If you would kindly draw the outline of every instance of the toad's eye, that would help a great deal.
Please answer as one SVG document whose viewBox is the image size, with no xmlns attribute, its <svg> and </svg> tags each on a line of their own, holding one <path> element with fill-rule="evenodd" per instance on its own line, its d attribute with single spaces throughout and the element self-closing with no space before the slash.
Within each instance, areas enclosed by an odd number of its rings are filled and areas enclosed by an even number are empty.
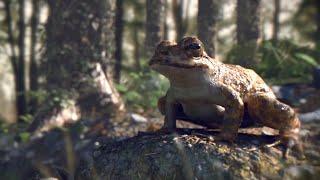
<svg viewBox="0 0 320 180">
<path fill-rule="evenodd" d="M 192 43 L 185 47 L 186 50 L 197 50 L 201 48 L 201 44 L 196 43 Z"/>
<path fill-rule="evenodd" d="M 190 44 L 184 48 L 186 51 L 186 53 L 193 57 L 198 57 L 202 56 L 203 52 L 203 48 L 202 44 L 198 43 L 192 43 Z"/>
</svg>

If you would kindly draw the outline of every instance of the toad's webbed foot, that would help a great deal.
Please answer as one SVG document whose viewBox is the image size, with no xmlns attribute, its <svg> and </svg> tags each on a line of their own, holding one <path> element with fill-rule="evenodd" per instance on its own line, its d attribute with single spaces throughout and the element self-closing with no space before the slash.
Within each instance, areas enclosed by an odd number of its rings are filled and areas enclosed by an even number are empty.
<svg viewBox="0 0 320 180">
<path fill-rule="evenodd" d="M 297 135 L 291 135 L 289 136 L 279 136 L 279 138 L 274 142 L 270 144 L 264 145 L 261 147 L 259 148 L 266 149 L 264 148 L 269 149 L 269 148 L 281 145 L 285 147 L 283 148 L 282 152 L 282 157 L 283 159 L 287 159 L 291 150 L 295 154 L 293 155 L 299 159 L 304 159 L 305 157 L 303 153 L 303 144 L 299 139 Z"/>
<path fill-rule="evenodd" d="M 291 152 L 294 152 L 296 156 L 300 159 L 304 159 L 303 148 L 303 144 L 300 140 L 297 134 L 292 134 L 290 135 L 281 135 L 278 141 L 280 141 L 283 146 L 284 144 L 284 148 L 282 153 L 282 157 L 286 160 L 291 150 L 294 150 Z"/>
</svg>

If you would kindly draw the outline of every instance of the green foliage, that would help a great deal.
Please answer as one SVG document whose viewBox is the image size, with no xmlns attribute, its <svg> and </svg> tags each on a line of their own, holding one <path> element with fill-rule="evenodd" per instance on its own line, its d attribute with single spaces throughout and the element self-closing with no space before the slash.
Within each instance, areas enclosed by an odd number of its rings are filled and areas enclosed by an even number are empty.
<svg viewBox="0 0 320 180">
<path fill-rule="evenodd" d="M 116 87 L 117 89 L 122 95 L 129 107 L 136 109 L 152 109 L 156 108 L 158 99 L 164 95 L 169 86 L 168 82 L 160 79 L 158 74 L 150 71 L 148 67 L 144 67 L 140 72 L 132 72 L 128 73 L 127 81 L 123 84 L 117 84 Z"/>
<path fill-rule="evenodd" d="M 256 72 L 265 78 L 273 81 L 277 83 L 300 82 L 306 82 L 311 80 L 312 74 L 312 70 L 319 64 L 316 60 L 316 51 L 309 47 L 305 46 L 301 46 L 289 40 L 282 40 L 276 43 L 272 43 L 272 41 L 264 41 L 261 45 L 259 49 L 259 54 L 261 57 L 261 61 L 254 69 Z"/>
<path fill-rule="evenodd" d="M 30 99 L 35 99 L 40 102 L 43 102 L 47 96 L 47 92 L 44 90 L 38 90 L 36 91 L 28 91 L 28 92 L 27 94 Z"/>
<path fill-rule="evenodd" d="M 14 145 L 13 144 L 14 142 L 25 143 L 29 142 L 31 136 L 30 132 L 27 132 L 26 129 L 28 127 L 29 123 L 25 123 L 27 122 L 17 124 L 15 123 L 0 122 L 0 137 L 3 138 L 8 139 L 8 146 Z"/>
<path fill-rule="evenodd" d="M 266 80 L 276 84 L 306 82 L 311 81 L 313 69 L 320 63 L 316 61 L 317 54 L 317 50 L 307 46 L 302 46 L 290 40 L 280 40 L 275 43 L 271 40 L 268 40 L 261 43 L 257 53 L 257 56 L 260 60 L 258 64 L 253 67 L 254 70 Z M 237 47 L 234 47 L 227 55 L 227 63 L 235 64 L 238 51 Z"/>
<path fill-rule="evenodd" d="M 19 120 L 20 119 L 25 123 L 26 123 L 30 124 L 33 118 L 34 117 L 30 114 L 26 114 L 19 116 Z"/>
<path fill-rule="evenodd" d="M 23 143 L 25 143 L 29 141 L 31 136 L 32 135 L 28 132 L 20 132 L 19 135 L 20 141 Z"/>
<path fill-rule="evenodd" d="M 68 91 L 63 89 L 55 89 L 57 90 L 52 90 L 49 92 L 44 92 L 44 98 L 43 98 L 41 103 L 47 103 L 49 107 L 58 108 L 64 108 L 68 107 L 72 105 L 74 105 L 75 102 L 69 97 L 73 97 L 75 92 L 72 90 Z"/>
<path fill-rule="evenodd" d="M 10 132 L 10 124 L 9 123 L 1 122 L 0 120 L 0 135 L 7 134 Z"/>
</svg>

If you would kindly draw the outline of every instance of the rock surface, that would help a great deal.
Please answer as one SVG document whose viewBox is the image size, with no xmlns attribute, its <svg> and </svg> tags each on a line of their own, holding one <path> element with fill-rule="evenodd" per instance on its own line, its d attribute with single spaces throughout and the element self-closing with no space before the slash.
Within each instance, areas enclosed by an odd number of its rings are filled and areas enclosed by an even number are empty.
<svg viewBox="0 0 320 180">
<path fill-rule="evenodd" d="M 281 157 L 281 151 L 276 148 L 265 149 L 256 147 L 264 145 L 275 140 L 269 136 L 259 135 L 240 134 L 237 143 L 232 145 L 221 142 L 216 142 L 212 136 L 208 136 L 208 133 L 216 135 L 216 132 L 211 132 L 200 130 L 195 130 L 189 133 L 160 135 L 156 133 L 141 135 L 111 144 L 103 145 L 93 152 L 94 166 L 90 168 L 95 172 L 97 176 L 103 179 L 202 179 L 280 179 L 284 178 L 289 179 L 299 179 L 313 176 L 319 173 L 319 169 L 311 168 L 304 166 L 294 166 L 298 164 L 303 164 L 303 160 L 298 160 L 291 156 L 285 162 Z"/>
</svg>

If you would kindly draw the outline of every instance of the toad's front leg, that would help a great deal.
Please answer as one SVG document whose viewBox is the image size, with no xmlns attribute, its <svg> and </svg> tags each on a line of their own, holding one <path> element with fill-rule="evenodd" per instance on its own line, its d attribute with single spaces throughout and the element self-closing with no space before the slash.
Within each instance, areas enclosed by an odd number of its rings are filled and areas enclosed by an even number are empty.
<svg viewBox="0 0 320 180">
<path fill-rule="evenodd" d="M 164 111 L 165 118 L 164 119 L 164 124 L 162 128 L 159 130 L 162 132 L 174 132 L 176 129 L 176 113 L 178 104 L 177 103 L 171 91 L 169 89 L 165 97 L 161 98 L 158 103 L 159 109 L 161 111 L 159 112 Z"/>
<path fill-rule="evenodd" d="M 221 132 L 217 138 L 219 140 L 227 141 L 230 142 L 234 142 L 236 139 L 238 135 L 238 130 L 241 124 L 243 116 L 244 110 L 244 104 L 242 100 L 239 95 L 239 93 L 225 85 L 219 85 L 220 98 L 217 97 L 219 96 L 214 96 L 214 101 L 218 101 L 216 103 L 224 107 L 225 109 L 223 122 Z"/>
</svg>

